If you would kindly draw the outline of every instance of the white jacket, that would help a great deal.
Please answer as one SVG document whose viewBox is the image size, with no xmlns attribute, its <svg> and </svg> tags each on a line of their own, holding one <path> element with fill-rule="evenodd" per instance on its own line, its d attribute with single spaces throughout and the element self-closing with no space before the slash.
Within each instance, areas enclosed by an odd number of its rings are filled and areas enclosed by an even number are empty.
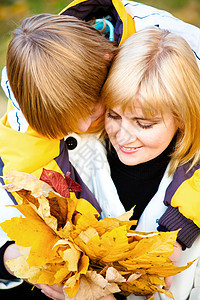
<svg viewBox="0 0 200 300">
<path fill-rule="evenodd" d="M 88 135 L 80 136 L 76 134 L 70 135 L 77 140 L 77 147 L 73 150 L 69 150 L 69 154 L 70 160 L 74 165 L 87 186 L 91 189 L 100 204 L 102 211 L 102 217 L 116 217 L 124 213 L 124 208 L 120 201 L 115 187 L 110 176 L 110 171 L 106 156 L 106 152 L 104 146 L 92 135 Z M 170 290 L 173 294 L 175 300 L 200 300 L 200 261 L 198 266 L 196 261 L 190 268 L 175 276 L 174 277 Z M 163 202 L 166 189 L 171 182 L 173 176 L 168 177 L 168 167 L 160 184 L 157 192 L 147 206 L 139 220 L 136 230 L 146 232 L 157 231 L 157 221 L 165 211 L 166 207 Z M 194 243 L 192 247 L 183 251 L 180 259 L 179 266 L 185 265 L 189 262 L 199 257 L 200 253 L 200 236 Z M 157 293 L 155 296 L 154 300 L 166 300 L 171 299 L 165 295 Z M 126 299 L 131 300 L 142 300 L 146 297 L 131 295 Z M 191 289 L 192 291 L 190 296 Z"/>
</svg>

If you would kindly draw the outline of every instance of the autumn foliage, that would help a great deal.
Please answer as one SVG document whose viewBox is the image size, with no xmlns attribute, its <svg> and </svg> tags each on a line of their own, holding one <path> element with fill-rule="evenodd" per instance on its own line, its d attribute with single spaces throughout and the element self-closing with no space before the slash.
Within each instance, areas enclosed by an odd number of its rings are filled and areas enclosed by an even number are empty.
<svg viewBox="0 0 200 300">
<path fill-rule="evenodd" d="M 137 295 L 153 296 L 156 290 L 173 298 L 172 294 L 159 286 L 165 286 L 164 277 L 174 275 L 189 267 L 174 267 L 168 258 L 173 251 L 178 232 L 146 233 L 135 232 L 129 228 L 137 222 L 129 220 L 132 215 L 133 209 L 118 218 L 107 218 L 99 220 L 97 211 L 86 199 L 77 199 L 75 193 L 80 191 L 80 186 L 71 179 L 68 172 L 65 177 L 55 172 L 44 170 L 40 180 L 32 175 L 15 171 L 9 173 L 3 178 L 10 183 L 4 186 L 8 191 L 17 193 L 20 197 L 20 203 L 15 207 L 22 213 L 23 217 L 15 217 L 0 224 L 9 237 L 19 246 L 19 250 L 22 255 L 16 259 L 8 261 L 8 265 L 17 277 L 26 278 L 33 284 L 41 283 L 46 284 L 63 284 L 66 299 L 94 300 L 111 293 L 120 292 L 126 295 L 133 293 Z"/>
</svg>

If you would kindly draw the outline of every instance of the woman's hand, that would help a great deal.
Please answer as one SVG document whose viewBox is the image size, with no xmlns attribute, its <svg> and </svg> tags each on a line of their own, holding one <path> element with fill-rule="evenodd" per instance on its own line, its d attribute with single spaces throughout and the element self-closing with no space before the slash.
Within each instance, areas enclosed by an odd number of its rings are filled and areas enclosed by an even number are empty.
<svg viewBox="0 0 200 300">
<path fill-rule="evenodd" d="M 42 293 L 43 293 L 48 297 L 51 299 L 58 300 L 64 300 L 65 298 L 63 290 L 63 286 L 57 286 L 56 284 L 52 285 L 36 284 L 35 286 L 40 289 Z"/>
<path fill-rule="evenodd" d="M 177 241 L 174 245 L 174 249 L 173 253 L 169 257 L 171 261 L 172 261 L 174 266 L 177 266 L 180 259 L 180 258 L 182 251 L 182 247 Z M 173 276 L 170 276 L 165 278 L 165 282 L 166 286 L 162 288 L 166 289 L 164 290 L 169 290 L 171 286 L 173 278 Z"/>
<path fill-rule="evenodd" d="M 98 300 L 116 300 L 116 299 L 113 294 L 110 294 L 110 295 L 103 297 L 102 297 Z"/>
<path fill-rule="evenodd" d="M 45 295 L 52 299 L 57 300 L 64 300 L 65 298 L 63 291 L 62 286 L 52 285 L 53 286 L 48 285 L 36 284 L 35 286 L 39 288 Z M 110 295 L 103 297 L 102 297 L 98 300 L 116 300 L 116 299 L 113 294 L 110 294 Z"/>
</svg>

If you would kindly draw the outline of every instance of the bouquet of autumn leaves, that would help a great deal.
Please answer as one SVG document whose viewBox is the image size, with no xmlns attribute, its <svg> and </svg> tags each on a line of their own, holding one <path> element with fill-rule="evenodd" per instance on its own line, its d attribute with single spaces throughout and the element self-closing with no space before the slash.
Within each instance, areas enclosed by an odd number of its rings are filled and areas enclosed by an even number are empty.
<svg viewBox="0 0 200 300">
<path fill-rule="evenodd" d="M 177 236 L 177 232 L 148 233 L 142 233 L 131 230 L 131 226 L 136 224 L 136 221 L 130 221 L 133 211 L 128 212 L 118 218 L 107 218 L 99 220 L 97 211 L 86 199 L 77 199 L 75 193 L 80 191 L 81 187 L 71 179 L 68 172 L 65 177 L 54 171 L 43 170 L 41 180 L 30 174 L 14 171 L 7 174 L 3 179 L 10 183 L 3 186 L 7 191 L 18 193 L 19 203 L 16 207 L 22 213 L 23 217 L 15 217 L 0 224 L 2 228 L 13 241 L 19 246 L 19 250 L 22 256 L 7 262 L 8 266 L 18 278 L 26 278 L 32 284 L 42 283 L 52 285 L 62 283 L 66 299 L 94 300 L 111 293 L 120 292 L 126 296 L 132 293 L 138 295 L 153 296 L 156 291 L 164 293 L 173 299 L 172 293 L 159 287 L 165 285 L 164 277 L 175 275 L 188 267 L 174 267 L 168 258 L 173 251 Z"/>
</svg>

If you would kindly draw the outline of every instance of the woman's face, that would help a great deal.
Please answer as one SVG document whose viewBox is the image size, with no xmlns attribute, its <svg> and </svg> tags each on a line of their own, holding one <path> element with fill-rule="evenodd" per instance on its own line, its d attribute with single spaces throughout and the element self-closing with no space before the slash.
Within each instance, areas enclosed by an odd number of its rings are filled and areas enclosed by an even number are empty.
<svg viewBox="0 0 200 300">
<path fill-rule="evenodd" d="M 139 104 L 136 104 L 134 112 L 126 111 L 123 113 L 120 107 L 116 107 L 106 112 L 105 127 L 111 143 L 115 149 L 121 162 L 127 165 L 133 166 L 153 159 L 159 155 L 168 147 L 178 128 L 174 119 L 171 114 L 166 112 L 162 114 L 158 114 L 150 118 L 145 117 Z"/>
</svg>

